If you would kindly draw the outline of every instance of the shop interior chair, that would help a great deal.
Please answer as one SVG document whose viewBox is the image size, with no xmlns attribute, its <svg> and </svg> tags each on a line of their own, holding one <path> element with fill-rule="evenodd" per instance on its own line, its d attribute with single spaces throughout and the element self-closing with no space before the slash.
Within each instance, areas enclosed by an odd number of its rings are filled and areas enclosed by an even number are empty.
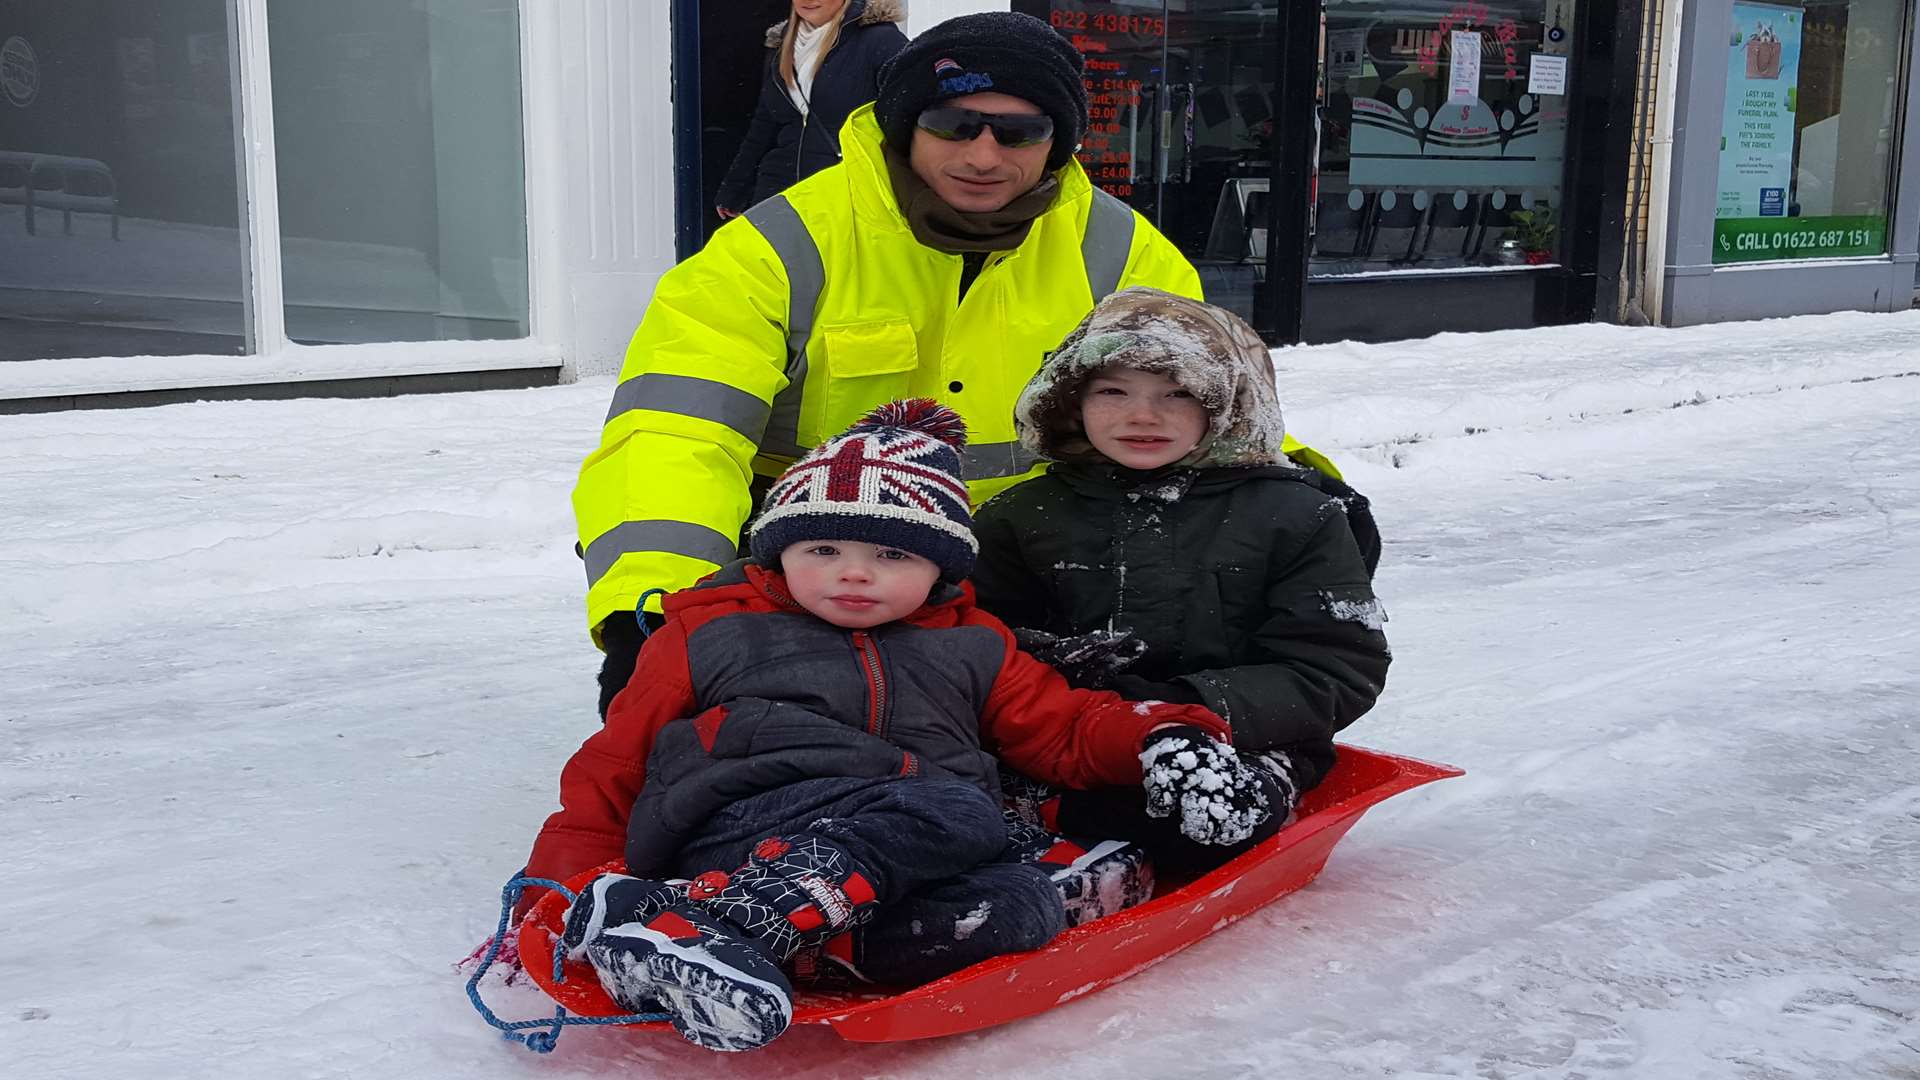
<svg viewBox="0 0 1920 1080">
<path fill-rule="evenodd" d="M 1471 241 L 1464 256 L 1470 261 L 1482 256 L 1489 233 L 1495 230 L 1503 230 L 1511 224 L 1512 212 L 1518 208 L 1517 200 L 1509 194 L 1500 206 L 1496 207 L 1490 196 L 1482 196 L 1482 209 Z"/>
<path fill-rule="evenodd" d="M 1468 251 L 1474 240 L 1483 203 L 1482 195 L 1456 192 L 1449 194 L 1442 194 L 1435 198 L 1428 211 L 1424 238 L 1419 248 L 1419 258 L 1425 259 L 1431 250 L 1435 232 L 1442 229 L 1461 229 L 1459 252 L 1462 261 L 1468 259 Z"/>
<path fill-rule="evenodd" d="M 1363 195 L 1359 208 L 1352 207 L 1350 193 L 1323 192 L 1317 197 L 1313 249 L 1314 256 L 1339 259 L 1365 258 L 1363 245 L 1368 233 L 1369 218 L 1374 206 L 1371 194 Z"/>
<path fill-rule="evenodd" d="M 1270 187 L 1269 179 L 1261 177 L 1229 178 L 1222 185 L 1202 257 L 1222 261 L 1265 263 L 1267 232 L 1265 225 L 1266 200 Z"/>
<path fill-rule="evenodd" d="M 1427 211 L 1416 205 L 1414 192 L 1387 191 L 1380 193 L 1366 247 L 1367 257 L 1371 258 L 1378 242 L 1379 232 L 1383 229 L 1407 229 L 1409 233 L 1406 251 L 1393 262 L 1399 263 L 1413 262 L 1416 257 L 1416 248 Z"/>
<path fill-rule="evenodd" d="M 1267 223 L 1269 190 L 1262 189 L 1247 191 L 1243 215 L 1247 231 L 1246 261 L 1264 264 L 1268 245 L 1268 230 Z"/>
</svg>

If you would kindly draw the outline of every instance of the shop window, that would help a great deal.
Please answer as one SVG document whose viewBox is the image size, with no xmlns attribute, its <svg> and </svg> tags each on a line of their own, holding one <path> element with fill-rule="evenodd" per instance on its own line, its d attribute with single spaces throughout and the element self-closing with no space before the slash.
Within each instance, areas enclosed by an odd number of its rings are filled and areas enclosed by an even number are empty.
<svg viewBox="0 0 1920 1080">
<path fill-rule="evenodd" d="M 1562 190 L 1575 18 L 1574 0 L 1518 0 L 1502 3 L 1443 0 L 1327 0 L 1322 54 L 1325 94 L 1320 113 L 1319 173 L 1310 274 L 1321 277 L 1367 273 L 1555 263 L 1560 259 Z"/>
<path fill-rule="evenodd" d="M 1853 0 L 1839 3 L 1734 3 L 1726 47 L 1727 95 L 1722 123 L 1713 262 L 1726 263 L 1783 259 L 1881 255 L 1886 249 L 1889 186 L 1895 137 L 1895 104 L 1906 37 L 1904 0 Z"/>
<path fill-rule="evenodd" d="M 1092 182 L 1136 208 L 1195 264 L 1208 299 L 1255 321 L 1266 288 L 1267 206 L 1276 138 L 1274 88 L 1280 52 L 1279 15 L 1273 6 L 1226 0 L 1014 0 L 1013 9 L 1047 21 L 1085 56 L 1090 122 L 1078 156 Z"/>
<path fill-rule="evenodd" d="M 0 0 L 0 259 L 0 361 L 111 355 L 147 356 L 246 352 L 245 243 L 240 224 L 226 0 L 61 0 Z"/>
<path fill-rule="evenodd" d="M 528 334 L 528 298 L 518 14 L 516 0 L 431 0 L 404 4 L 386 0 L 268 0 L 268 14 L 285 316 L 288 338 L 303 344 L 519 338 Z"/>
</svg>

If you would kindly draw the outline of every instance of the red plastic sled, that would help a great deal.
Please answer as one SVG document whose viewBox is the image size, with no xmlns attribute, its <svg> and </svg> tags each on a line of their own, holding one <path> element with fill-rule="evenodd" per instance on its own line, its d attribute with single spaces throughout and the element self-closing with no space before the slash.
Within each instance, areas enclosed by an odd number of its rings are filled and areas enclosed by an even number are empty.
<svg viewBox="0 0 1920 1080">
<path fill-rule="evenodd" d="M 1405 790 L 1464 773 L 1457 768 L 1342 745 L 1334 771 L 1303 800 L 1297 820 L 1273 838 L 1222 867 L 1188 883 L 1164 889 L 1148 903 L 1067 931 L 1040 950 L 996 957 L 920 987 L 893 993 L 856 994 L 803 992 L 796 998 L 794 1023 L 826 1023 L 847 1040 L 866 1042 L 901 1041 L 965 1033 L 1030 1016 L 1124 980 L 1316 878 L 1337 842 L 1368 808 Z M 519 948 L 526 973 L 560 1005 L 581 1016 L 615 1016 L 624 1012 L 603 991 L 591 969 L 582 962 L 568 963 L 562 983 L 552 982 L 552 951 L 567 902 L 551 890 L 536 903 L 521 926 Z M 582 873 L 565 883 L 576 891 L 609 866 Z M 634 1027 L 672 1030 L 664 1023 Z"/>
</svg>

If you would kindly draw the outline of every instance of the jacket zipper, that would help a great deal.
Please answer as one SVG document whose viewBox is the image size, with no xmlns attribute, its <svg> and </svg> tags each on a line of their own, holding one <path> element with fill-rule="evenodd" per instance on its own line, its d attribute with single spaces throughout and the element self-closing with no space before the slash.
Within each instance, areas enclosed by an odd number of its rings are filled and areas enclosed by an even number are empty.
<svg viewBox="0 0 1920 1080">
<path fill-rule="evenodd" d="M 803 166 L 805 141 L 810 121 L 811 108 L 809 99 L 808 108 L 802 112 L 803 119 L 801 131 L 795 145 L 794 183 L 798 183 L 802 178 L 801 173 Z"/>
<path fill-rule="evenodd" d="M 870 687 L 870 710 L 868 724 L 868 733 L 884 738 L 886 731 L 886 711 L 888 703 L 888 690 L 877 645 L 869 634 L 863 631 L 855 631 L 852 635 L 853 643 L 862 663 Z"/>
</svg>

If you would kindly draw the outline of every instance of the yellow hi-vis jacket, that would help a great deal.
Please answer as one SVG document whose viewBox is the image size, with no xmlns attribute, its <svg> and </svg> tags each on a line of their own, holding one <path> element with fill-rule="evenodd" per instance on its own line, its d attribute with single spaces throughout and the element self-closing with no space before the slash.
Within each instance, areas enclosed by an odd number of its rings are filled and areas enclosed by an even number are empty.
<svg viewBox="0 0 1920 1080">
<path fill-rule="evenodd" d="M 841 131 L 842 163 L 816 174 L 720 228 L 701 252 L 664 274 L 629 347 L 599 446 L 582 464 L 573 499 L 588 582 L 588 619 L 594 633 L 611 612 L 632 609 L 648 589 L 679 590 L 735 557 L 754 473 L 775 478 L 800 455 L 886 401 L 913 396 L 936 398 L 954 408 L 969 424 L 964 469 L 975 504 L 1033 474 L 1035 460 L 1019 446 L 1012 423 L 1014 402 L 1047 353 L 1108 293 L 1139 284 L 1200 298 L 1199 276 L 1175 247 L 1127 205 L 1094 187 L 1076 161 L 1060 169 L 1061 192 L 1016 250 L 992 253 L 961 299 L 962 258 L 918 243 L 898 208 L 882 156 L 883 137 L 869 105 L 854 112 Z"/>
</svg>

